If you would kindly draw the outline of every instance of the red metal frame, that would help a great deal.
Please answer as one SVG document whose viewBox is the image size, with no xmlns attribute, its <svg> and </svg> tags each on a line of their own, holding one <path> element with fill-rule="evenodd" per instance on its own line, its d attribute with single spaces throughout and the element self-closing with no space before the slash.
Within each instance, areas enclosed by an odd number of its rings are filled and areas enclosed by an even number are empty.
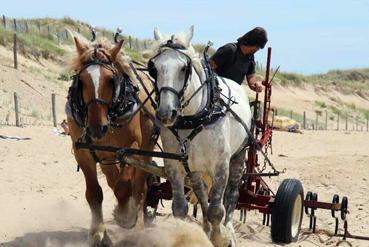
<svg viewBox="0 0 369 247">
<path fill-rule="evenodd" d="M 237 207 L 239 209 L 246 209 L 250 210 L 255 209 L 263 213 L 271 214 L 271 204 L 274 200 L 274 196 L 269 194 L 265 195 L 258 193 L 260 190 L 269 191 L 269 187 L 260 176 L 249 176 L 244 184 L 240 187 L 240 195 Z M 264 103 L 262 119 L 257 121 L 254 135 L 260 147 L 262 147 L 269 141 L 272 136 L 272 129 L 268 122 L 269 114 L 271 109 L 270 106 L 272 90 L 271 83 L 269 80 L 271 57 L 271 52 L 272 50 L 269 46 L 268 50 L 266 72 L 265 78 L 262 85 L 265 87 L 264 94 Z M 257 145 L 253 144 L 250 148 L 247 155 L 247 168 L 246 172 L 250 174 L 255 172 L 255 168 L 259 166 L 258 161 Z M 256 109 L 259 102 L 259 93 L 256 93 L 255 104 L 256 102 Z M 260 128 L 261 133 L 258 132 Z"/>
</svg>

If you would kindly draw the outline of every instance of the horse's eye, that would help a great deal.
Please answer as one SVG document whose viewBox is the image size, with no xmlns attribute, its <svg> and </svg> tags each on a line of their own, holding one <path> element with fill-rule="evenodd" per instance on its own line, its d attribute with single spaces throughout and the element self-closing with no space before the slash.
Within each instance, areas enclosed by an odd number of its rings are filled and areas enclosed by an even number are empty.
<svg viewBox="0 0 369 247">
<path fill-rule="evenodd" d="M 186 71 L 187 66 L 183 66 L 181 70 L 182 72 Z"/>
</svg>

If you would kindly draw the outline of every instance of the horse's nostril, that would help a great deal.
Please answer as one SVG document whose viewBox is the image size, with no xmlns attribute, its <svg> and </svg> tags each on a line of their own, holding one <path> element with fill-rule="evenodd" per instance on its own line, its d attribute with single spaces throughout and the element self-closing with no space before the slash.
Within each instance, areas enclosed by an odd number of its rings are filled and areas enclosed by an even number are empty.
<svg viewBox="0 0 369 247">
<path fill-rule="evenodd" d="M 172 110 L 172 119 L 174 119 L 177 115 L 177 110 Z"/>
<path fill-rule="evenodd" d="M 102 134 L 105 134 L 108 130 L 108 126 L 106 125 L 102 126 L 101 125 L 101 130 Z"/>
</svg>

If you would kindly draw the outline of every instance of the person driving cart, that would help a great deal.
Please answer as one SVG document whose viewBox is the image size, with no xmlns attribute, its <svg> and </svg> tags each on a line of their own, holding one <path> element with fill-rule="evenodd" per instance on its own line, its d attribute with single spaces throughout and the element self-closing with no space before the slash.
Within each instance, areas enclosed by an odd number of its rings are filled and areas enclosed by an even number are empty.
<svg viewBox="0 0 369 247">
<path fill-rule="evenodd" d="M 245 80 L 252 91 L 258 92 L 262 92 L 262 84 L 257 78 L 255 72 L 256 63 L 255 65 L 254 55 L 259 49 L 263 49 L 268 41 L 267 37 L 267 33 L 265 29 L 261 27 L 256 27 L 242 36 L 234 43 L 229 43 L 219 48 L 209 60 L 211 68 L 220 76 L 233 80 L 241 85 Z"/>
</svg>

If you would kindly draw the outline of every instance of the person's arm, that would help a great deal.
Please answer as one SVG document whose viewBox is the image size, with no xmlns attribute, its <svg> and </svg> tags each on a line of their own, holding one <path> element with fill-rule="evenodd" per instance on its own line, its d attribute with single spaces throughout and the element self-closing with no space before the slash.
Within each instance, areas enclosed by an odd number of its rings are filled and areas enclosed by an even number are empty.
<svg viewBox="0 0 369 247">
<path fill-rule="evenodd" d="M 254 60 L 254 58 L 251 59 L 253 59 L 249 66 L 248 71 L 248 72 L 246 75 L 246 79 L 249 87 L 254 91 L 260 93 L 258 92 L 262 92 L 262 84 L 261 84 L 256 76 L 256 64 Z"/>
</svg>

